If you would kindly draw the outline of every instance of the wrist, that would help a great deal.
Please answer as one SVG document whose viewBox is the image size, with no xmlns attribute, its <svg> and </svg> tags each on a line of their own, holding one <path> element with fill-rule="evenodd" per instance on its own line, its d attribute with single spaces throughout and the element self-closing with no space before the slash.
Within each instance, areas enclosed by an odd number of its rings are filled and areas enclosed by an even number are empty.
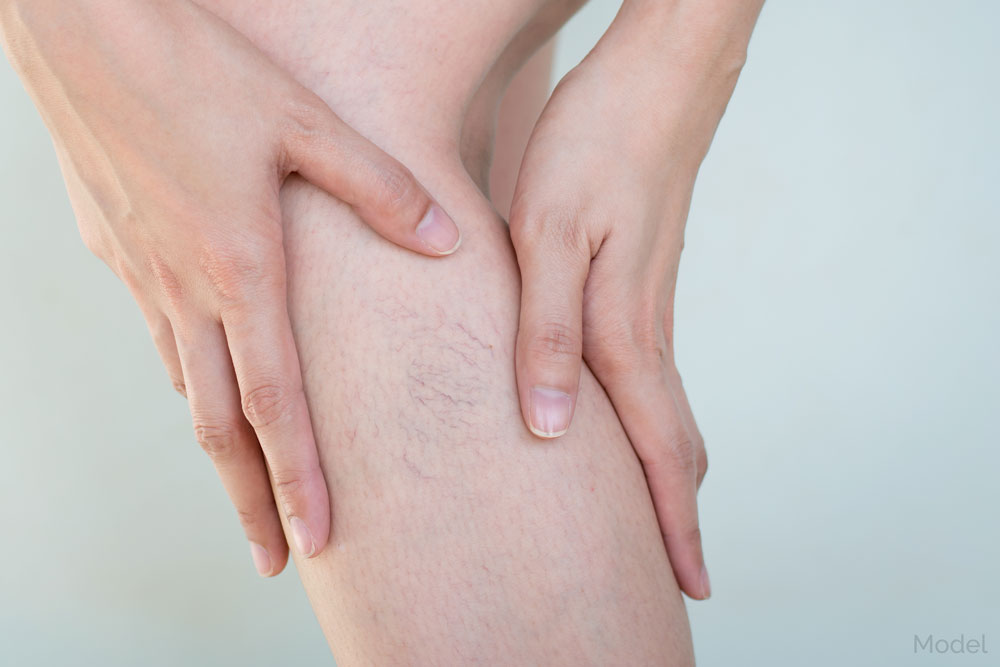
<svg viewBox="0 0 1000 667">
<path fill-rule="evenodd" d="M 705 154 L 734 89 L 745 61 L 749 40 L 762 0 L 626 0 L 614 22 L 587 60 L 601 73 L 601 79 L 612 89 L 604 92 L 619 101 L 618 107 L 625 116 L 623 126 L 641 127 L 645 149 L 669 151 L 674 162 L 678 160 L 697 166 Z"/>
<path fill-rule="evenodd" d="M 641 42 L 649 58 L 660 65 L 679 61 L 693 69 L 706 70 L 738 70 L 745 62 L 748 44 L 755 23 L 764 0 L 625 0 L 612 28 L 626 32 L 633 42 Z"/>
<path fill-rule="evenodd" d="M 668 81 L 675 86 L 698 87 L 709 93 L 713 87 L 724 91 L 734 86 L 746 60 L 749 40 L 763 0 L 625 0 L 620 12 L 596 49 L 606 51 L 611 59 L 617 58 L 647 76 L 647 82 Z"/>
</svg>

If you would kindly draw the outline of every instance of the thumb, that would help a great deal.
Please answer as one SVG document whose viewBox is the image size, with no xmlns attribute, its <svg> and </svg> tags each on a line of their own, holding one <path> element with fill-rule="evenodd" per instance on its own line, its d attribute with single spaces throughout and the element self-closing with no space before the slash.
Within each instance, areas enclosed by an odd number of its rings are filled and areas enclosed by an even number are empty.
<svg viewBox="0 0 1000 667">
<path fill-rule="evenodd" d="M 453 220 L 427 193 L 407 168 L 348 126 L 318 96 L 296 124 L 298 128 L 284 139 L 291 169 L 311 182 L 352 207 L 365 223 L 386 239 L 402 247 L 430 256 L 448 255 L 458 250 L 462 237 Z"/>
<path fill-rule="evenodd" d="M 582 234 L 567 230 L 574 222 L 543 221 L 529 224 L 514 217 L 511 221 L 511 231 L 522 279 L 521 304 L 515 366 L 522 415 L 528 427 L 537 437 L 550 438 L 561 436 L 570 426 L 578 391 L 581 370 L 583 293 L 591 258 Z"/>
</svg>

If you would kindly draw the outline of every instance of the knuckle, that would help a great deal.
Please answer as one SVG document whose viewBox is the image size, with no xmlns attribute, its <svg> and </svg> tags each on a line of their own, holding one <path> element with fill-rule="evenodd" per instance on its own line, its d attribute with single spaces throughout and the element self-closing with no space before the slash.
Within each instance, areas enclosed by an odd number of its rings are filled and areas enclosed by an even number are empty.
<svg viewBox="0 0 1000 667">
<path fill-rule="evenodd" d="M 243 395 L 242 402 L 244 415 L 254 429 L 262 429 L 286 418 L 291 412 L 294 396 L 294 392 L 289 391 L 277 383 L 259 384 Z"/>
<path fill-rule="evenodd" d="M 536 333 L 529 337 L 527 351 L 529 357 L 536 360 L 560 362 L 580 358 L 582 354 L 582 338 L 580 333 L 573 328 L 557 322 L 546 322 L 539 327 Z"/>
<path fill-rule="evenodd" d="M 691 436 L 695 452 L 695 456 L 699 477 L 699 481 L 706 474 L 708 466 L 708 457 L 704 439 L 699 429 L 695 426 L 694 432 Z"/>
<path fill-rule="evenodd" d="M 413 176 L 406 168 L 397 163 L 391 162 L 373 165 L 371 178 L 372 184 L 372 196 L 373 204 L 377 210 L 386 215 L 392 216 L 406 212 L 417 199 L 418 190 Z"/>
<path fill-rule="evenodd" d="M 537 216 L 523 212 L 516 202 L 511 205 L 509 224 L 509 231 L 511 239 L 515 246 L 520 247 L 532 247 L 541 231 L 541 216 Z"/>
<path fill-rule="evenodd" d="M 205 249 L 199 259 L 199 267 L 216 297 L 220 300 L 223 306 L 242 305 L 259 296 L 261 292 L 273 288 L 284 287 L 284 268 L 281 253 L 256 248 L 224 249 L 217 246 L 210 246 Z"/>
<path fill-rule="evenodd" d="M 265 512 L 237 506 L 236 509 L 239 521 L 245 532 L 249 535 L 254 533 L 268 522 L 265 516 Z"/>
<path fill-rule="evenodd" d="M 652 318 L 636 318 L 631 322 L 618 327 L 614 327 L 587 350 L 588 360 L 592 360 L 596 370 L 618 376 L 630 377 L 653 370 L 662 371 L 670 359 L 661 331 Z"/>
<path fill-rule="evenodd" d="M 291 141 L 307 141 L 313 139 L 325 125 L 323 121 L 325 116 L 322 103 L 317 97 L 310 92 L 303 93 L 298 88 L 283 97 L 283 118 L 285 122 L 284 132 Z"/>
<path fill-rule="evenodd" d="M 678 537 L 685 542 L 693 545 L 702 543 L 702 532 L 698 523 L 694 523 L 693 525 L 690 525 L 681 530 Z"/>
<path fill-rule="evenodd" d="M 666 450 L 673 465 L 681 470 L 694 472 L 697 468 L 696 459 L 696 451 L 695 446 L 692 440 L 685 432 L 681 434 L 676 434 L 668 438 L 666 442 Z"/>
<path fill-rule="evenodd" d="M 512 207 L 510 226 L 511 240 L 521 253 L 542 248 L 556 249 L 570 255 L 575 255 L 589 249 L 590 245 L 586 228 L 580 222 L 579 212 L 569 208 L 548 208 L 529 210 L 519 207 Z"/>
<path fill-rule="evenodd" d="M 661 470 L 670 470 L 693 474 L 696 474 L 696 459 L 694 446 L 691 439 L 680 428 L 679 432 L 668 435 L 660 446 L 655 448 L 653 452 L 640 452 L 639 457 L 645 469 L 655 474 Z"/>
<path fill-rule="evenodd" d="M 307 474 L 301 471 L 291 470 L 282 470 L 273 470 L 273 481 L 275 497 L 283 507 L 287 507 L 295 502 L 305 488 L 308 477 Z"/>
<path fill-rule="evenodd" d="M 176 274 L 170 267 L 164 258 L 157 253 L 149 253 L 145 259 L 145 265 L 153 279 L 155 284 L 170 306 L 176 307 L 182 302 L 184 295 L 184 289 Z"/>
<path fill-rule="evenodd" d="M 323 100 L 310 91 L 296 84 L 284 96 L 282 112 L 277 118 L 279 159 L 288 171 L 296 171 L 300 166 L 300 161 L 306 157 L 316 157 L 332 153 L 344 154 L 344 146 L 340 136 L 345 127 Z"/>
<path fill-rule="evenodd" d="M 194 425 L 195 437 L 200 446 L 213 461 L 224 461 L 232 459 L 238 447 L 237 429 L 231 421 L 221 420 L 196 420 Z"/>
<path fill-rule="evenodd" d="M 691 436 L 691 440 L 699 459 L 707 459 L 705 443 L 704 439 L 700 432 L 696 428 L 695 431 Z"/>
<path fill-rule="evenodd" d="M 617 377 L 630 376 L 637 372 L 642 366 L 640 359 L 634 347 L 615 339 L 606 339 L 592 352 L 588 354 L 588 360 L 598 374 Z"/>
</svg>

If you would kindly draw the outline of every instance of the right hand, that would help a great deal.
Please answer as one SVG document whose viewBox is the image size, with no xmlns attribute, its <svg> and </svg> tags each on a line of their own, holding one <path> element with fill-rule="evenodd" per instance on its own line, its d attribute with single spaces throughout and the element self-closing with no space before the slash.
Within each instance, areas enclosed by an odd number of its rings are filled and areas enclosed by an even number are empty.
<svg viewBox="0 0 1000 667">
<path fill-rule="evenodd" d="M 68 3 L 63 0 L 0 1 L 0 23 L 7 51 L 51 131 L 84 242 L 127 284 L 143 312 L 174 386 L 189 399 L 197 439 L 211 457 L 244 525 L 257 570 L 267 577 L 283 570 L 288 550 L 275 502 L 283 507 L 295 545 L 306 558 L 322 552 L 330 534 L 330 505 L 305 398 L 300 367 L 286 305 L 286 277 L 279 193 L 284 178 L 295 171 L 347 204 L 378 233 L 398 245 L 433 257 L 451 254 L 460 242 L 459 229 L 403 166 L 345 125 L 320 99 L 285 73 L 228 24 L 186 0 L 153 1 L 107 0 Z"/>
</svg>

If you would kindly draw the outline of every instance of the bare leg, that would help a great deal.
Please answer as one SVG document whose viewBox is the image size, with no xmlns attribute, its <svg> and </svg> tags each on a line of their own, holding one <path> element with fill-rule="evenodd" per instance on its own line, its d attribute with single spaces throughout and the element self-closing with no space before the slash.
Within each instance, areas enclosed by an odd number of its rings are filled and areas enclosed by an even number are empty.
<svg viewBox="0 0 1000 667">
<path fill-rule="evenodd" d="M 535 47 L 525 49 L 519 62 L 507 49 L 537 13 L 550 10 L 534 0 L 457 3 L 445 0 L 387 5 L 366 1 L 280 18 L 291 27 L 266 33 L 273 56 L 294 71 L 348 121 L 406 163 L 463 228 L 464 245 L 446 261 L 421 258 L 387 244 L 360 223 L 347 208 L 299 179 L 290 179 L 282 193 L 287 226 L 290 306 L 323 466 L 333 500 L 333 538 L 322 556 L 296 565 L 339 665 L 410 664 L 682 665 L 693 661 L 686 613 L 661 540 L 642 470 L 600 385 L 585 370 L 574 427 L 559 441 L 538 441 L 522 425 L 515 392 L 512 353 L 518 314 L 519 278 L 505 226 L 484 195 L 489 150 L 475 150 L 476 131 L 494 119 L 500 95 L 489 106 L 480 93 L 502 58 L 519 66 Z M 267 13 L 258 6 L 252 18 L 238 6 L 214 8 L 250 35 Z"/>
</svg>

